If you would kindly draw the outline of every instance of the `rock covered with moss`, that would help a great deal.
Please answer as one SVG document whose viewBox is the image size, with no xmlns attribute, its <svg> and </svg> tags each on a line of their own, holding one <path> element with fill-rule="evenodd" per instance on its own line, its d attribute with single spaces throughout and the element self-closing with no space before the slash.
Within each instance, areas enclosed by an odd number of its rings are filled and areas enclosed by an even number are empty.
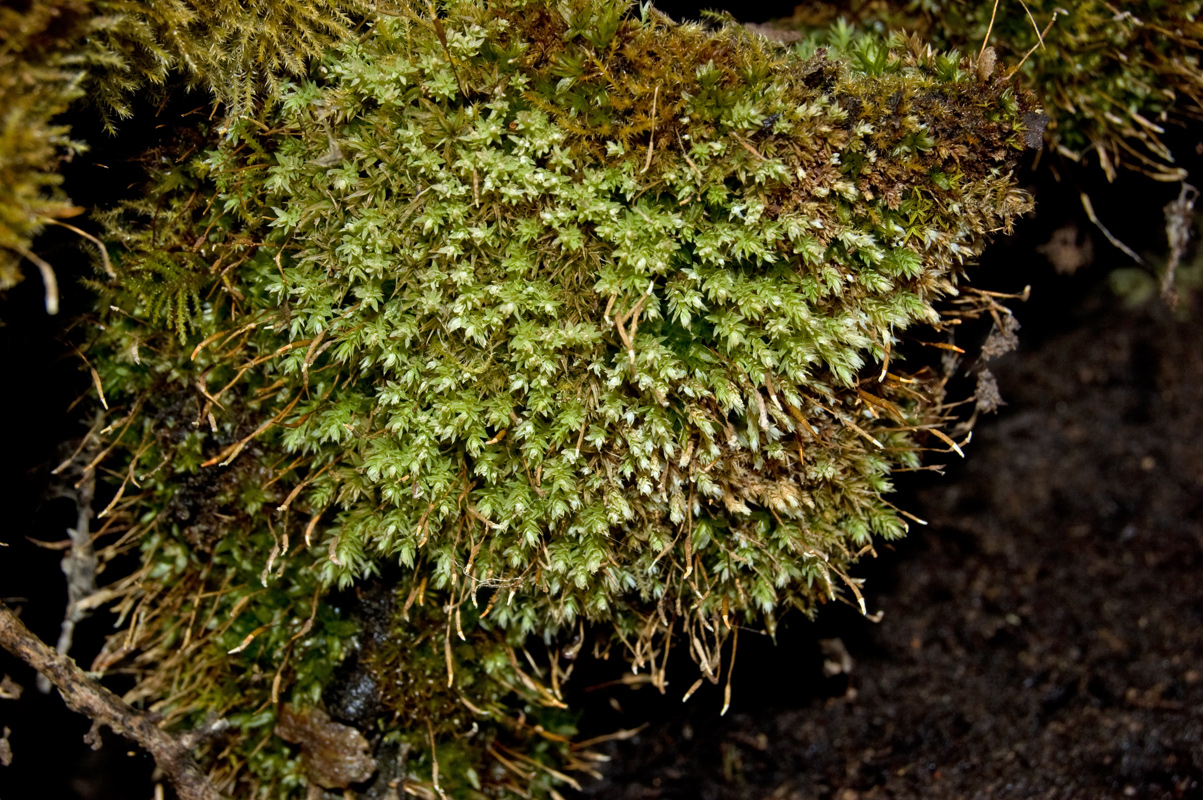
<svg viewBox="0 0 1203 800">
<path fill-rule="evenodd" d="M 399 779 L 418 796 L 544 793 L 588 767 L 560 692 L 576 658 L 617 647 L 662 688 L 670 646 L 685 647 L 713 681 L 743 626 L 773 629 L 779 614 L 859 591 L 849 567 L 876 542 L 902 536 L 906 523 L 886 498 L 892 469 L 917 467 L 921 449 L 944 446 L 941 376 L 900 362 L 896 351 L 911 327 L 941 324 L 935 303 L 956 294 L 965 264 L 1029 205 L 1009 172 L 1036 118 L 1026 100 L 984 65 L 896 37 L 849 58 L 799 55 L 735 26 L 676 25 L 646 6 L 452 2 L 435 15 L 412 9 L 372 19 L 362 38 L 334 50 L 310 79 L 282 87 L 278 105 L 222 123 L 207 153 L 158 172 L 146 197 L 106 216 L 118 280 L 105 290 L 99 330 L 88 351 L 113 411 L 100 432 L 121 487 L 106 512 L 125 533 L 113 549 L 139 547 L 143 568 L 114 588 L 127 621 L 96 666 L 134 669 L 140 697 L 178 726 L 217 712 L 234 722 L 234 736 L 211 747 L 207 763 L 222 786 L 236 796 L 283 796 L 316 786 L 382 795 Z"/>
</svg>

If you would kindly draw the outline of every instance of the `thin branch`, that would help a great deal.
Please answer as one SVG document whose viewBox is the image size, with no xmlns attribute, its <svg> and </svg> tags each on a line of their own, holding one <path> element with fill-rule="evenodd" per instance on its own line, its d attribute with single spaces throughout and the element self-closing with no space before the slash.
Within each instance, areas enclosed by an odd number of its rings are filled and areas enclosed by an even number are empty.
<svg viewBox="0 0 1203 800">
<path fill-rule="evenodd" d="M 56 649 L 59 654 L 66 655 L 71 649 L 76 624 L 88 616 L 88 610 L 82 603 L 97 591 L 96 581 L 97 559 L 92 547 L 90 525 L 92 500 L 94 492 L 95 476 L 93 471 L 84 476 L 75 499 L 77 510 L 77 522 L 75 527 L 68 529 L 71 544 L 62 561 L 62 570 L 67 579 L 68 601 L 61 627 Z M 37 683 L 40 691 L 47 693 L 50 689 L 50 682 L 47 675 L 39 675 Z"/>
<path fill-rule="evenodd" d="M 31 666 L 55 685 L 70 708 L 89 717 L 98 725 L 104 725 L 138 744 L 150 753 L 172 784 L 180 800 L 221 800 L 221 796 L 181 743 L 160 728 L 145 714 L 134 709 L 89 676 L 71 659 L 54 651 L 31 632 L 26 627 L 4 603 L 0 602 L 0 646 Z"/>
</svg>

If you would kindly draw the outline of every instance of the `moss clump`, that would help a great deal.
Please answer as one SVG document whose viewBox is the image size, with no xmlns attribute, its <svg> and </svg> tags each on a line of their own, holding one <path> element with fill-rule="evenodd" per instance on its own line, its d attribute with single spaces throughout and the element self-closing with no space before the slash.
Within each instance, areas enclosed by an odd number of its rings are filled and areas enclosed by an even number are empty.
<svg viewBox="0 0 1203 800">
<path fill-rule="evenodd" d="M 813 37 L 811 42 L 840 48 L 852 44 L 858 36 L 844 20 L 869 31 L 911 30 L 935 46 L 976 53 L 987 43 L 993 49 L 987 57 L 1016 65 L 1026 57 L 1013 79 L 1039 96 L 1051 117 L 1048 138 L 1051 146 L 1069 159 L 1096 161 L 1112 179 L 1118 166 L 1137 169 L 1158 180 L 1179 181 L 1187 177 L 1164 140 L 1167 129 L 1203 115 L 1203 79 L 1198 42 L 1203 41 L 1203 6 L 1196 0 L 1139 0 L 1118 6 L 1101 0 L 1088 0 L 1067 6 L 1048 0 L 1002 4 L 936 0 L 850 0 L 799 5 L 793 17 L 775 25 L 804 31 Z"/>
<path fill-rule="evenodd" d="M 63 40 L 74 41 L 72 20 L 79 13 L 79 4 L 45 2 L 20 13 L 7 6 L 0 8 L 0 292 L 10 288 L 23 278 L 18 263 L 32 255 L 32 239 L 48 221 L 74 216 L 82 211 L 72 205 L 59 187 L 62 180 L 57 171 L 60 160 L 78 152 L 82 145 L 70 139 L 68 129 L 51 121 L 82 95 L 82 72 L 72 68 L 63 56 Z M 57 299 L 48 293 L 48 310 L 57 310 Z"/>
<path fill-rule="evenodd" d="M 83 143 L 70 139 L 70 129 L 55 119 L 85 95 L 106 118 L 112 132 L 114 119 L 131 117 L 131 97 L 166 94 L 165 87 L 173 83 L 204 91 L 235 115 L 272 103 L 284 78 L 304 76 L 309 61 L 349 36 L 367 12 L 391 6 L 348 0 L 312 4 L 301 0 L 131 2 L 127 0 L 34 0 L 0 7 L 0 291 L 10 288 L 22 278 L 18 266 L 22 258 L 37 262 L 47 283 L 47 309 L 54 313 L 52 268 L 33 252 L 32 241 L 45 224 L 81 213 L 60 189 L 59 165 L 84 149 Z"/>
<path fill-rule="evenodd" d="M 978 64 L 896 37 L 855 58 L 801 57 L 734 26 L 679 25 L 627 4 L 513 2 L 460 2 L 373 19 L 364 36 L 331 52 L 311 79 L 281 87 L 278 105 L 222 122 L 207 153 L 155 176 L 147 202 L 130 203 L 106 217 L 119 280 L 107 289 L 90 354 L 114 411 L 103 438 L 127 458 L 112 512 L 130 525 L 118 547 L 140 546 L 144 568 L 118 587 L 131 622 L 102 656 L 102 666 L 125 660 L 141 678 L 136 692 L 178 725 L 212 711 L 231 716 L 237 734 L 208 757 L 223 788 L 239 796 L 298 794 L 313 775 L 272 729 L 281 702 L 300 713 L 318 703 L 372 740 L 383 781 L 392 762 L 421 796 L 544 792 L 583 766 L 558 689 L 578 653 L 620 646 L 663 687 L 663 663 L 675 636 L 715 681 L 724 649 L 742 625 L 773 629 L 777 615 L 859 590 L 847 571 L 858 556 L 906 529 L 887 499 L 891 469 L 917 466 L 922 447 L 940 444 L 942 378 L 929 371 L 901 372 L 895 348 L 911 326 L 941 323 L 933 303 L 956 292 L 964 264 L 1030 204 L 1009 173 L 1034 118 L 1027 100 Z"/>
</svg>

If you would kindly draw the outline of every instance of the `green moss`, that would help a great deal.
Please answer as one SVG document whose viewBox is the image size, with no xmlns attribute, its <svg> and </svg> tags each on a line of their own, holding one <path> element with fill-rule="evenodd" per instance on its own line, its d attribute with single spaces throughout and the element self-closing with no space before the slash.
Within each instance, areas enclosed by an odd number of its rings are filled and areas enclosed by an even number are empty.
<svg viewBox="0 0 1203 800">
<path fill-rule="evenodd" d="M 0 9 L 0 292 L 12 287 L 23 278 L 18 263 L 31 255 L 32 240 L 47 222 L 80 214 L 59 188 L 62 180 L 57 171 L 60 160 L 82 151 L 82 145 L 70 139 L 68 129 L 52 120 L 83 94 L 82 84 L 84 73 L 64 58 L 64 50 L 80 36 L 78 18 L 85 5 L 71 2 L 42 2 L 21 13 L 8 6 Z"/>
<path fill-rule="evenodd" d="M 33 252 L 32 241 L 47 223 L 81 213 L 60 190 L 59 164 L 85 149 L 56 118 L 85 96 L 103 116 L 114 134 L 116 120 L 131 117 L 131 97 L 164 94 L 166 84 L 183 81 L 187 88 L 204 90 L 213 102 L 236 116 L 273 103 L 284 78 L 304 75 L 309 61 L 353 34 L 357 21 L 380 5 L 351 0 L 312 4 L 301 0 L 128 2 L 124 0 L 35 0 L 0 9 L 0 291 L 10 288 L 22 278 L 18 265 L 23 258 L 39 263 L 47 280 L 53 280 L 51 268 Z M 177 296 L 168 299 L 176 305 L 167 314 L 177 315 L 188 301 Z M 147 255 L 147 268 L 153 271 L 153 256 Z"/>
<path fill-rule="evenodd" d="M 1018 68 L 1013 80 L 1037 94 L 1051 118 L 1047 137 L 1052 148 L 1074 161 L 1085 159 L 1102 167 L 1111 178 L 1119 166 L 1140 170 L 1158 180 L 1177 181 L 1186 177 L 1165 142 L 1166 131 L 1202 113 L 1203 81 L 1198 44 L 1203 38 L 1202 7 L 1198 1 L 1139 0 L 1118 6 L 1099 0 L 1067 5 L 1043 1 L 993 4 L 952 0 L 910 0 L 902 2 L 851 0 L 800 5 L 792 18 L 776 24 L 810 34 L 809 46 L 822 43 L 839 49 L 854 48 L 861 37 L 844 21 L 855 22 L 862 31 L 903 30 L 914 32 L 936 46 L 976 54 L 987 44 L 994 49 L 985 58 L 1008 76 Z"/>
<path fill-rule="evenodd" d="M 674 25 L 648 7 L 550 4 L 450 2 L 434 17 L 410 9 L 374 19 L 361 38 L 332 51 L 310 78 L 279 87 L 279 103 L 225 121 L 205 154 L 154 176 L 147 200 L 129 203 L 105 217 L 118 278 L 106 288 L 90 353 L 114 412 L 104 435 L 124 484 L 112 511 L 131 527 L 121 542 L 141 546 L 144 568 L 118 587 L 129 623 L 100 661 L 128 660 L 143 696 L 177 726 L 214 712 L 231 716 L 238 734 L 207 756 L 214 776 L 235 796 L 299 795 L 307 778 L 289 746 L 270 733 L 278 704 L 330 706 L 350 664 L 380 705 L 364 734 L 404 750 L 414 790 L 468 796 L 549 791 L 565 771 L 583 767 L 558 689 L 578 652 L 618 647 L 659 685 L 674 635 L 714 681 L 739 625 L 770 629 L 786 609 L 804 612 L 857 587 L 847 570 L 873 543 L 902 536 L 907 526 L 886 498 L 892 469 L 918 466 L 920 450 L 940 444 L 942 380 L 929 371 L 902 372 L 895 352 L 908 328 L 940 322 L 935 303 L 957 291 L 965 263 L 1030 205 L 1009 172 L 1028 135 L 1029 100 L 965 60 L 895 37 L 851 58 L 803 57 L 733 26 Z M 362 592 L 384 585 L 392 610 L 365 614 Z"/>
</svg>

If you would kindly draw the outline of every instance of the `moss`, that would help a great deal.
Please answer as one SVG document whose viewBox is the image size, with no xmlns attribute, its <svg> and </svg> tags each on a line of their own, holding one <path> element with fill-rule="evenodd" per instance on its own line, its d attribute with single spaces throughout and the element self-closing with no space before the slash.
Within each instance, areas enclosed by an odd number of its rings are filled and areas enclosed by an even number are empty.
<svg viewBox="0 0 1203 800">
<path fill-rule="evenodd" d="M 200 89 L 235 116 L 272 103 L 283 79 L 304 75 L 309 61 L 353 34 L 358 19 L 379 5 L 349 0 L 313 4 L 299 0 L 263 0 L 256 2 L 128 2 L 124 0 L 36 0 L 0 8 L 0 168 L 0 292 L 21 281 L 20 261 L 27 258 L 39 265 L 48 284 L 47 309 L 54 313 L 49 284 L 54 280 L 52 268 L 32 251 L 32 241 L 45 225 L 82 213 L 60 189 L 59 165 L 85 149 L 56 118 L 85 97 L 105 118 L 111 133 L 117 121 L 132 116 L 131 97 L 164 94 L 166 85 L 181 82 L 189 89 Z"/>
<path fill-rule="evenodd" d="M 976 54 L 989 44 L 988 59 L 1016 72 L 1013 80 L 1037 94 L 1052 118 L 1047 137 L 1051 148 L 1074 161 L 1086 160 L 1098 165 L 1113 179 L 1118 166 L 1140 170 L 1158 180 L 1179 181 L 1186 177 L 1169 148 L 1167 132 L 1202 113 L 1203 81 L 1198 44 L 1203 37 L 1200 3 L 1141 0 L 1117 6 L 1098 0 L 1076 3 L 1067 8 L 1054 2 L 992 3 L 934 0 L 899 2 L 854 0 L 800 5 L 792 18 L 775 24 L 809 33 L 812 45 L 851 46 L 860 35 L 848 22 L 870 32 L 896 30 L 912 31 L 936 46 Z"/>
<path fill-rule="evenodd" d="M 578 653 L 619 648 L 659 686 L 674 637 L 714 681 L 741 625 L 772 630 L 779 615 L 860 591 L 848 572 L 858 556 L 907 529 L 888 499 L 891 470 L 917 467 L 922 449 L 944 447 L 941 376 L 899 359 L 908 329 L 942 322 L 935 303 L 958 292 L 965 264 L 1030 205 L 1009 171 L 1031 132 L 1031 101 L 972 62 L 896 36 L 852 58 L 797 54 L 733 26 L 675 25 L 646 6 L 451 2 L 434 15 L 404 7 L 330 53 L 310 77 L 279 86 L 278 101 L 220 122 L 205 150 L 154 172 L 147 196 L 105 216 L 117 280 L 105 285 L 89 354 L 113 410 L 102 434 L 121 487 L 108 512 L 124 531 L 114 550 L 140 547 L 142 569 L 115 587 L 126 623 L 97 666 L 122 664 L 139 678 L 134 693 L 179 727 L 214 712 L 230 717 L 236 732 L 206 756 L 223 789 L 237 796 L 298 796 L 314 775 L 274 730 L 282 703 L 299 715 L 318 705 L 403 763 L 413 790 L 424 796 L 543 794 L 584 764 L 560 690 Z"/>
<path fill-rule="evenodd" d="M 8 6 L 0 9 L 0 211 L 0 292 L 12 287 L 23 278 L 17 265 L 31 254 L 32 239 L 48 221 L 72 217 L 83 211 L 73 206 L 60 188 L 61 178 L 57 171 L 60 161 L 81 151 L 83 145 L 70 139 L 68 128 L 52 121 L 82 94 L 83 73 L 64 58 L 65 42 L 75 42 L 79 35 L 79 19 L 87 4 L 75 2 L 46 2 L 37 4 L 22 13 Z"/>
</svg>

